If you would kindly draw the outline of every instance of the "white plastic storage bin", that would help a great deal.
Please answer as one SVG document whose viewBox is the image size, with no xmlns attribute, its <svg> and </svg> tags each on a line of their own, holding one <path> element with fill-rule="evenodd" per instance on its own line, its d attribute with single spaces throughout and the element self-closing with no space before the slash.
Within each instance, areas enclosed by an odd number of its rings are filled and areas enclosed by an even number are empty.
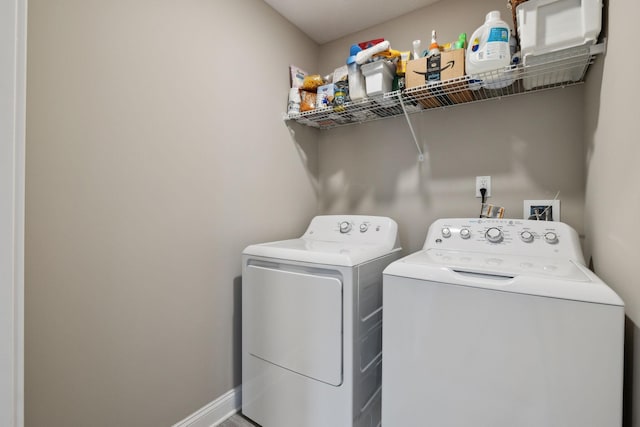
<svg viewBox="0 0 640 427">
<path fill-rule="evenodd" d="M 530 54 L 539 55 L 569 48 L 595 43 L 601 30 L 602 14 L 602 0 L 529 0 L 517 6 L 516 10 L 522 58 Z"/>
<path fill-rule="evenodd" d="M 391 91 L 395 72 L 395 66 L 391 62 L 384 60 L 380 60 L 375 62 L 365 64 L 361 66 L 362 72 L 366 79 L 366 90 L 367 96 L 377 96 Z"/>
<path fill-rule="evenodd" d="M 516 11 L 522 58 L 524 66 L 532 73 L 523 73 L 523 84 L 526 91 L 538 87 L 568 82 L 576 82 L 583 78 L 589 63 L 589 46 L 596 43 L 601 29 L 602 15 L 602 0 L 530 0 L 517 6 Z"/>
</svg>

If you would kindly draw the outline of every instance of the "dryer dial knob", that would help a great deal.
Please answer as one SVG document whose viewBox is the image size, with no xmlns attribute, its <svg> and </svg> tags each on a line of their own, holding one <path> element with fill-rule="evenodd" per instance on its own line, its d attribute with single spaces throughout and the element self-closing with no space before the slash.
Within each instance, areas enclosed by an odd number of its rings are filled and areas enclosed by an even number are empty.
<svg viewBox="0 0 640 427">
<path fill-rule="evenodd" d="M 558 237 L 556 233 L 554 232 L 547 232 L 544 236 L 545 241 L 550 244 L 554 244 L 558 243 Z"/>
<path fill-rule="evenodd" d="M 342 233 L 348 233 L 350 230 L 351 232 L 352 227 L 351 223 L 347 221 L 342 221 L 339 226 L 341 234 Z"/>
<path fill-rule="evenodd" d="M 465 239 L 469 239 L 471 235 L 470 229 L 464 228 L 460 230 L 460 234 L 461 238 Z"/>
<path fill-rule="evenodd" d="M 485 236 L 488 241 L 492 243 L 498 243 L 502 241 L 504 236 L 502 230 L 499 230 L 501 229 L 495 227 L 491 227 L 486 231 Z"/>
<path fill-rule="evenodd" d="M 360 226 L 360 232 L 364 233 L 365 232 L 368 230 L 368 224 L 364 223 L 363 222 Z"/>
<path fill-rule="evenodd" d="M 534 238 L 533 234 L 531 232 L 527 231 L 523 231 L 520 235 L 522 241 L 526 243 L 530 243 L 533 242 Z"/>
<path fill-rule="evenodd" d="M 449 228 L 447 227 L 443 227 L 441 231 L 442 235 L 444 238 L 448 238 L 451 237 L 451 232 Z"/>
</svg>

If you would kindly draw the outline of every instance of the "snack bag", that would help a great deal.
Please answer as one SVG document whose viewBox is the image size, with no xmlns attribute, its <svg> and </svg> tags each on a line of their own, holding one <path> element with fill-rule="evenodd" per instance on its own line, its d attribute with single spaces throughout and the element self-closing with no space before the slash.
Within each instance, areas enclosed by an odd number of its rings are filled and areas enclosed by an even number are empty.
<svg viewBox="0 0 640 427">
<path fill-rule="evenodd" d="M 301 112 L 310 111 L 315 109 L 316 103 L 316 93 L 304 90 L 301 90 L 300 93 L 301 98 L 300 109 Z"/>
</svg>

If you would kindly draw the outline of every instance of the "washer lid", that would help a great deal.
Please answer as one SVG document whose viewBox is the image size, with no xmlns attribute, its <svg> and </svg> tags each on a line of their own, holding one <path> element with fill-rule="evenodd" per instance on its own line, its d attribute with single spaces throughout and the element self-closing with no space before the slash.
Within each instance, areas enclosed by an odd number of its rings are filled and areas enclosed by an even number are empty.
<svg viewBox="0 0 640 427">
<path fill-rule="evenodd" d="M 362 243 L 357 244 L 345 242 L 330 242 L 314 240 L 305 237 L 301 238 L 247 246 L 243 252 L 244 255 L 250 255 L 319 264 L 341 266 L 355 266 L 400 250 L 400 248 L 389 248 L 388 246 Z"/>
<path fill-rule="evenodd" d="M 410 255 L 390 264 L 384 271 L 385 275 L 404 277 L 441 283 L 532 295 L 588 302 L 622 306 L 623 302 L 616 293 L 585 267 L 567 258 L 555 257 L 529 257 L 449 250 L 427 249 Z"/>
</svg>

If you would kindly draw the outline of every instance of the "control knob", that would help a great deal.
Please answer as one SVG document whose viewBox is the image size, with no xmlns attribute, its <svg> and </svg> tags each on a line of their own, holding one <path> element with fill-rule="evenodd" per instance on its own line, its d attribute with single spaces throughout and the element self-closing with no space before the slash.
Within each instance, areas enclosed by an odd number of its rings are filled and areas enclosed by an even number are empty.
<svg viewBox="0 0 640 427">
<path fill-rule="evenodd" d="M 545 241 L 550 244 L 554 244 L 558 243 L 558 237 L 556 233 L 554 232 L 546 232 L 544 236 Z"/>
<path fill-rule="evenodd" d="M 492 243 L 498 243 L 502 241 L 504 236 L 503 237 L 503 232 L 499 228 L 493 227 L 491 227 L 486 231 L 485 236 L 488 241 Z"/>
<path fill-rule="evenodd" d="M 363 222 L 360 226 L 360 232 L 364 233 L 365 232 L 368 230 L 368 224 L 364 223 Z"/>
<path fill-rule="evenodd" d="M 342 221 L 339 226 L 340 232 L 344 234 L 345 233 L 349 233 L 347 232 L 351 231 L 352 227 L 351 223 L 347 221 Z"/>
<path fill-rule="evenodd" d="M 464 228 L 460 230 L 460 234 L 461 238 L 465 239 L 469 239 L 471 235 L 470 229 Z"/>
<path fill-rule="evenodd" d="M 443 227 L 441 231 L 442 235 L 444 238 L 448 238 L 451 237 L 451 232 L 449 228 L 447 227 Z"/>
<path fill-rule="evenodd" d="M 522 241 L 526 243 L 530 243 L 533 242 L 534 238 L 533 234 L 531 232 L 527 231 L 523 231 L 520 235 Z"/>
</svg>

